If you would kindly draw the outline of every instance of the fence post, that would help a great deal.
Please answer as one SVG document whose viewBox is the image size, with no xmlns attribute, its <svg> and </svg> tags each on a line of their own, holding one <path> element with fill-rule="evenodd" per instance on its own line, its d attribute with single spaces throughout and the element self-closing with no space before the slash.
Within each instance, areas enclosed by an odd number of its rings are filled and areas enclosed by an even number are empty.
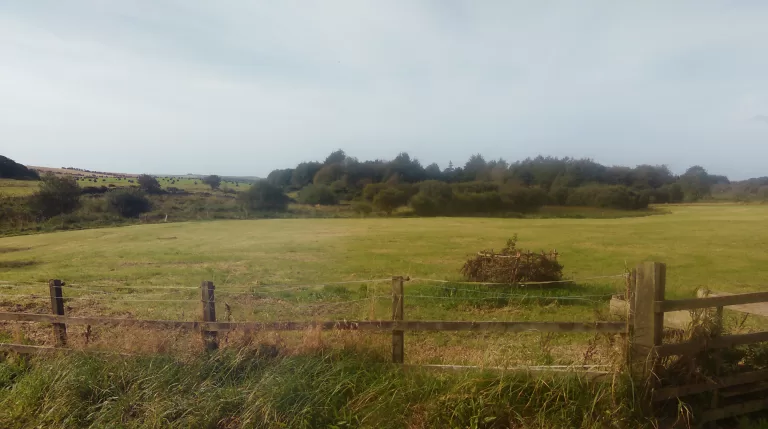
<svg viewBox="0 0 768 429">
<path fill-rule="evenodd" d="M 214 283 L 210 281 L 203 281 L 201 285 L 202 295 L 202 304 L 203 322 L 216 322 Z M 218 349 L 217 332 L 215 331 L 210 331 L 203 328 L 201 332 L 203 341 L 206 349 L 210 351 Z"/>
<path fill-rule="evenodd" d="M 403 309 L 404 309 L 403 302 L 403 277 L 399 276 L 392 277 L 392 321 L 402 321 L 404 316 Z M 398 363 L 402 364 L 404 361 L 404 331 L 400 330 L 392 330 L 392 357 L 393 363 Z"/>
<path fill-rule="evenodd" d="M 51 301 L 51 307 L 53 315 L 64 316 L 65 314 L 62 287 L 62 281 L 54 278 L 49 281 L 49 286 Z M 67 338 L 66 323 L 53 323 L 53 332 L 55 345 L 61 347 L 66 346 Z"/>
<path fill-rule="evenodd" d="M 659 360 L 656 354 L 655 347 L 662 344 L 664 324 L 664 313 L 655 311 L 655 302 L 665 300 L 666 265 L 658 262 L 646 262 L 639 265 L 636 270 L 635 304 L 634 309 L 634 325 L 632 343 L 632 358 L 637 371 L 641 371 L 644 380 L 648 382 L 650 387 L 654 387 L 657 383 L 657 377 Z"/>
</svg>

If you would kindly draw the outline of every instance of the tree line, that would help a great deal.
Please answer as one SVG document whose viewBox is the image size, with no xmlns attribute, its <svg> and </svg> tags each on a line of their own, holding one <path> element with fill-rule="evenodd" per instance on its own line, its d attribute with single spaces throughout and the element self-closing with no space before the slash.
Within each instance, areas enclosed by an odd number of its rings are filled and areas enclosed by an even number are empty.
<svg viewBox="0 0 768 429">
<path fill-rule="evenodd" d="M 623 209 L 642 209 L 653 203 L 694 202 L 710 197 L 713 186 L 731 183 L 727 177 L 710 174 L 701 166 L 693 166 L 681 175 L 674 175 L 666 165 L 606 166 L 589 159 L 546 157 L 541 156 L 511 163 L 502 159 L 488 161 L 480 154 L 471 156 L 463 166 L 454 166 L 452 162 L 443 170 L 435 162 L 426 166 L 402 152 L 392 160 L 361 161 L 348 155 L 342 150 L 336 150 L 321 162 L 302 162 L 294 168 L 273 170 L 267 177 L 268 183 L 287 192 L 297 191 L 299 201 L 310 204 L 336 204 L 342 201 L 353 201 L 360 207 L 369 202 L 373 209 L 390 211 L 397 207 L 408 205 L 419 215 L 486 213 L 501 211 L 530 211 L 545 205 L 590 206 Z"/>
</svg>

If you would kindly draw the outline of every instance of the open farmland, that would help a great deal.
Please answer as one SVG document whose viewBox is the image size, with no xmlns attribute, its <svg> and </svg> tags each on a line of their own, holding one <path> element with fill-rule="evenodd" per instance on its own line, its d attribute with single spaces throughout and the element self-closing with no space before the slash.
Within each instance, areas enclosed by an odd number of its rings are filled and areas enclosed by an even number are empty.
<svg viewBox="0 0 768 429">
<path fill-rule="evenodd" d="M 161 224 L 0 238 L 0 310 L 50 313 L 46 280 L 56 277 L 65 281 L 66 312 L 72 316 L 108 315 L 113 317 L 200 320 L 200 280 L 215 281 L 218 319 L 238 321 L 335 320 L 389 319 L 390 315 L 389 276 L 410 276 L 405 288 L 405 320 L 597 321 L 607 319 L 608 295 L 624 291 L 623 269 L 645 259 L 668 263 L 667 297 L 691 296 L 699 285 L 726 292 L 759 292 L 768 281 L 766 254 L 768 207 L 752 205 L 673 206 L 669 215 L 616 219 L 489 219 L 485 218 L 357 219 L 292 219 Z M 54 422 L 100 425 L 135 419 L 137 427 L 166 426 L 166 415 L 179 407 L 196 410 L 174 418 L 175 424 L 247 427 L 261 421 L 299 427 L 336 424 L 340 427 L 463 427 L 484 418 L 488 427 L 523 424 L 527 427 L 562 427 L 639 426 L 633 403 L 618 384 L 584 384 L 565 378 L 524 379 L 469 373 L 453 377 L 396 371 L 382 362 L 388 360 L 391 334 L 358 332 L 233 332 L 221 338 L 224 354 L 200 355 L 199 335 L 186 332 L 70 326 L 70 347 L 153 354 L 145 360 L 73 356 L 39 361 L 2 403 L 10 406 L 6 423 L 21 427 Z M 623 344 L 614 336 L 579 334 L 431 332 L 405 334 L 405 362 L 411 364 L 449 364 L 489 366 L 594 364 L 597 369 L 617 368 Z M 516 290 L 460 284 L 459 269 L 467 255 L 484 248 L 499 247 L 514 233 L 520 234 L 519 246 L 535 250 L 557 248 L 568 278 L 585 279 L 566 286 Z M 50 327 L 44 324 L 6 325 L 0 331 L 1 341 L 51 345 Z M 96 397 L 81 401 L 65 401 L 75 389 L 103 391 L 131 404 L 131 410 Z M 72 370 L 49 386 L 60 394 L 45 400 L 30 395 L 39 380 L 49 380 L 61 366 Z M 190 392 L 205 388 L 205 396 L 168 393 L 179 382 Z M 88 371 L 119 374 L 125 389 Z M 178 362 L 163 356 L 168 352 L 184 356 L 186 372 L 178 372 Z M 176 399 L 147 401 L 139 392 Z M 30 406 L 51 410 L 38 419 Z M 373 281 L 336 285 L 320 283 L 369 280 Z M 582 411 L 589 407 L 603 411 L 591 415 Z M 4 371 L 27 371 L 8 364 Z M 264 361 L 275 352 L 285 358 Z M 446 407 L 457 410 L 454 414 L 440 412 Z M 255 350 L 255 356 L 237 350 Z"/>
<path fill-rule="evenodd" d="M 74 314 L 113 315 L 161 319 L 195 320 L 199 314 L 199 285 L 202 280 L 214 280 L 219 299 L 227 302 L 232 320 L 388 319 L 390 310 L 388 277 L 399 274 L 413 278 L 406 286 L 406 320 L 537 320 L 588 321 L 606 318 L 609 294 L 624 292 L 623 271 L 643 260 L 663 261 L 669 265 L 668 297 L 692 296 L 698 286 L 726 292 L 755 292 L 768 282 L 768 255 L 762 250 L 768 241 L 768 231 L 762 227 L 768 218 L 767 206 L 675 206 L 671 215 L 618 219 L 477 219 L 473 218 L 397 219 L 289 219 L 163 224 L 68 232 L 0 239 L 1 304 L 6 308 L 22 300 L 47 308 L 47 279 L 59 278 L 71 285 L 64 296 L 77 298 L 68 303 Z M 615 277 L 578 281 L 572 285 L 514 291 L 440 283 L 425 279 L 460 281 L 459 269 L 468 255 L 481 249 L 499 247 L 515 233 L 520 234 L 520 247 L 536 250 L 557 248 L 567 278 L 580 279 L 607 276 Z M 322 286 L 318 283 L 381 279 L 377 282 Z M 556 299 L 547 296 L 586 297 L 582 300 Z M 44 299 L 14 296 L 38 294 Z M 485 298 L 504 298 L 503 302 Z"/>
</svg>

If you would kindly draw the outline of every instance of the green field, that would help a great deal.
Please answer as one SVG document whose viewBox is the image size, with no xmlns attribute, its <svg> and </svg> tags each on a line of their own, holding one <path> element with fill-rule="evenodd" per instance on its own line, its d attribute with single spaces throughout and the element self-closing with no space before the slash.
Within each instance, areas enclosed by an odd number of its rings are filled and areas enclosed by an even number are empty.
<svg viewBox="0 0 768 429">
<path fill-rule="evenodd" d="M 28 181 L 9 179 L 0 179 L 0 195 L 19 196 L 30 195 L 38 190 L 38 181 Z M 208 192 L 212 192 L 210 187 L 198 179 L 184 178 L 174 179 L 176 183 L 171 183 L 171 179 L 166 179 L 162 177 L 158 177 L 158 181 L 163 189 L 174 187 L 184 191 L 193 193 Z M 137 186 L 135 177 L 119 179 L 115 177 L 108 177 L 106 178 L 98 178 L 93 181 L 91 179 L 79 178 L 78 183 L 83 188 L 91 186 L 97 187 L 106 186 L 120 187 Z M 222 181 L 221 189 L 230 188 L 236 190 L 242 190 L 247 189 L 249 183 L 242 183 L 238 182 L 237 187 L 234 182 Z M 131 179 L 133 183 L 129 182 Z"/>
<path fill-rule="evenodd" d="M 0 196 L 6 195 L 9 196 L 18 196 L 29 195 L 35 192 L 38 188 L 38 181 L 28 181 L 9 179 L 0 179 Z"/>
<path fill-rule="evenodd" d="M 65 280 L 66 314 L 189 320 L 200 320 L 199 281 L 215 281 L 218 319 L 243 321 L 387 319 L 390 315 L 389 276 L 406 275 L 405 319 L 590 321 L 608 319 L 608 296 L 624 291 L 624 278 L 581 279 L 619 275 L 640 261 L 654 260 L 668 263 L 668 297 L 692 296 L 697 286 L 731 292 L 761 291 L 768 282 L 766 245 L 768 241 L 768 205 L 694 205 L 669 207 L 668 215 L 613 219 L 368 218 L 364 219 L 296 219 L 209 221 L 122 227 L 0 238 L 0 311 L 49 312 L 48 278 Z M 148 354 L 147 358 L 80 356 L 50 360 L 0 362 L 0 386 L 13 386 L 0 392 L 0 404 L 9 412 L 0 422 L 9 427 L 110 426 L 130 422 L 127 427 L 566 427 L 639 427 L 650 422 L 637 412 L 635 399 L 623 383 L 587 384 L 566 377 L 520 378 L 471 372 L 454 375 L 401 372 L 386 364 L 391 344 L 390 335 L 355 332 L 232 333 L 221 337 L 223 354 L 200 355 L 199 336 L 189 333 L 108 328 L 69 326 L 70 347 Z M 587 364 L 619 369 L 622 344 L 616 337 L 528 332 L 519 334 L 463 333 L 406 333 L 405 363 L 493 366 Z M 556 248 L 573 284 L 556 288 L 513 289 L 461 284 L 459 270 L 466 257 L 483 248 L 499 248 L 513 234 L 519 234 L 519 246 L 535 250 Z M 50 326 L 0 324 L 0 341 L 51 345 Z M 340 285 L 324 285 L 320 282 L 382 280 Z M 426 279 L 455 281 L 447 284 Z"/>
<path fill-rule="evenodd" d="M 708 287 L 716 291 L 746 292 L 763 290 L 768 281 L 768 255 L 763 250 L 768 240 L 768 206 L 673 206 L 673 214 L 623 219 L 495 219 L 483 218 L 343 219 L 294 219 L 173 223 L 66 232 L 0 239 L 1 307 L 11 306 L 22 299 L 45 309 L 46 279 L 58 278 L 74 286 L 66 290 L 66 296 L 77 298 L 69 302 L 72 313 L 195 320 L 199 313 L 198 290 L 194 289 L 203 280 L 214 280 L 218 297 L 228 303 L 233 320 L 306 320 L 318 318 L 377 319 L 389 317 L 389 276 L 400 275 L 416 278 L 407 284 L 406 317 L 410 319 L 587 321 L 606 318 L 608 295 L 624 291 L 623 277 L 579 281 L 566 287 L 499 292 L 491 287 L 448 285 L 421 279 L 461 280 L 459 270 L 465 258 L 478 250 L 502 246 L 507 238 L 519 234 L 519 246 L 533 250 L 557 249 L 567 277 L 574 279 L 621 275 L 626 269 L 648 259 L 668 263 L 667 297 L 693 296 L 697 287 Z M 381 278 L 385 281 L 346 285 L 311 286 L 319 283 Z M 500 362 L 501 356 L 460 356 L 460 362 Z M 418 360 L 449 362 L 438 352 Z M 515 295 L 499 305 L 493 293 Z M 13 298 L 12 294 L 40 294 L 43 298 Z M 586 297 L 579 301 L 546 297 Z M 568 356 L 555 354 L 557 359 L 568 360 Z M 182 286 L 190 289 L 162 289 Z M 570 337 L 557 340 L 567 344 Z"/>
</svg>

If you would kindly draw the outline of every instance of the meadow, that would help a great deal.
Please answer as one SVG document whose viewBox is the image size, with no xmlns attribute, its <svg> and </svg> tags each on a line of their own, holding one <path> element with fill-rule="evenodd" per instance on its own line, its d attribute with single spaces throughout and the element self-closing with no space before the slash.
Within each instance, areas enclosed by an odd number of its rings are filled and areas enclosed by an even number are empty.
<svg viewBox="0 0 768 429">
<path fill-rule="evenodd" d="M 383 218 L 230 220 L 144 225 L 0 238 L 0 311 L 50 312 L 47 279 L 64 279 L 67 314 L 186 320 L 200 320 L 199 283 L 205 279 L 215 281 L 219 320 L 345 320 L 389 319 L 391 306 L 389 278 L 395 275 L 407 276 L 404 318 L 408 320 L 501 320 L 590 321 L 611 319 L 607 311 L 610 294 L 624 292 L 626 269 L 648 259 L 668 263 L 667 297 L 692 297 L 699 286 L 726 292 L 760 292 L 768 281 L 766 245 L 768 241 L 768 205 L 684 205 L 667 207 L 667 215 L 610 219 Z M 230 391 L 217 384 L 218 405 L 233 404 L 236 410 L 216 409 L 212 416 L 235 414 L 249 423 L 272 413 L 275 418 L 261 427 L 299 426 L 314 427 L 319 418 L 327 427 L 390 426 L 430 427 L 436 420 L 453 427 L 507 427 L 512 421 L 527 422 L 525 427 L 552 427 L 581 415 L 573 427 L 598 427 L 632 415 L 632 402 L 620 402 L 621 389 L 610 385 L 607 391 L 570 381 L 540 385 L 509 378 L 476 374 L 446 378 L 438 375 L 393 373 L 387 364 L 391 336 L 353 332 L 233 335 L 222 339 L 222 363 L 198 356 L 199 338 L 190 334 L 98 330 L 89 333 L 74 329 L 70 334 L 72 347 L 143 353 L 157 365 L 170 365 L 157 352 L 183 354 L 196 371 L 187 382 L 202 386 L 213 381 L 201 375 L 220 365 L 232 365 L 254 376 L 221 382 L 226 386 L 253 381 L 256 391 L 265 383 L 278 394 L 234 400 Z M 406 333 L 405 358 L 408 364 L 459 364 L 491 367 L 523 365 L 584 364 L 614 367 L 622 345 L 615 338 L 582 334 L 528 334 Z M 499 248 L 516 233 L 521 247 L 536 251 L 557 249 L 571 284 L 520 289 L 462 284 L 459 270 L 465 258 L 482 249 Z M 21 329 L 6 324 L 0 330 L 0 341 L 50 345 L 50 327 L 25 326 Z M 71 364 L 79 371 L 126 372 L 124 378 L 142 380 L 144 367 L 135 361 L 116 368 L 114 363 L 83 357 Z M 108 417 L 87 409 L 89 401 L 65 404 L 33 397 L 34 406 L 78 411 L 80 424 Z M 568 403 L 553 414 L 535 412 L 550 394 L 557 398 L 564 391 L 594 399 L 591 404 Z M 493 407 L 509 404 L 525 389 L 538 389 L 541 395 L 521 407 L 532 414 L 509 415 Z M 49 362 L 30 369 L 5 366 L 2 370 L 27 374 L 19 383 L 32 383 L 50 376 L 53 364 Z M 279 350 L 286 360 L 246 364 L 239 352 L 245 346 L 263 358 L 266 350 Z M 302 399 L 272 383 L 277 376 L 321 396 Z M 163 421 L 154 408 L 138 413 L 144 428 Z M 323 397 L 347 403 L 336 408 L 354 416 L 329 415 Z M 373 398 L 392 394 L 390 403 L 371 410 Z M 77 373 L 70 382 L 60 381 L 57 390 L 77 390 Z M 311 379 L 302 381 L 285 375 L 293 368 Z M 169 370 L 161 376 L 176 384 L 179 373 Z M 468 414 L 451 414 L 440 407 L 458 407 Z M 199 404 L 199 398 L 181 395 L 179 401 Z M 334 383 L 349 383 L 349 391 L 337 392 Z M 121 401 L 139 394 L 132 390 L 120 393 Z M 401 416 L 388 423 L 384 409 Z M 583 414 L 584 407 L 601 410 L 595 416 Z M 355 381 L 343 380 L 350 372 L 360 371 Z M 324 382 L 311 378 L 324 371 L 329 371 Z M 161 396 L 167 387 L 159 382 L 154 392 Z M 203 411 L 185 416 L 205 418 Z M 615 416 L 600 415 L 610 408 Z"/>
</svg>

